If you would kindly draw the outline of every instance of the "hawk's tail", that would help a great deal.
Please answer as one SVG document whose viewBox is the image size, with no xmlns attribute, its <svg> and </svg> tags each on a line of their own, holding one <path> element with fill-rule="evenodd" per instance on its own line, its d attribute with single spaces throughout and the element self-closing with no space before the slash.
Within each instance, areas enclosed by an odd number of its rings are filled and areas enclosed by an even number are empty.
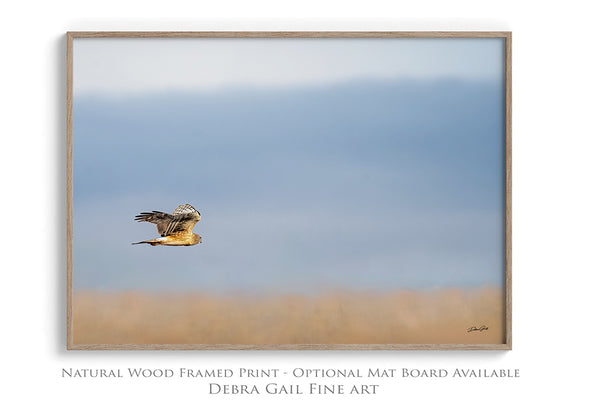
<svg viewBox="0 0 600 400">
<path fill-rule="evenodd" d="M 154 246 L 155 246 L 159 244 L 159 241 L 155 240 L 146 240 L 148 241 L 143 241 L 139 242 L 131 243 L 133 245 L 142 244 L 146 243 L 151 245 Z"/>
</svg>

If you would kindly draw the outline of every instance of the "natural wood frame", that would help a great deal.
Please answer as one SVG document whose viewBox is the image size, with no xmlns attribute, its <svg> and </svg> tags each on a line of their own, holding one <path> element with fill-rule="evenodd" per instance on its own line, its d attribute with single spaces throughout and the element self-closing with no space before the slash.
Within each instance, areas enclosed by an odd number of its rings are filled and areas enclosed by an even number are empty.
<svg viewBox="0 0 600 400">
<path fill-rule="evenodd" d="M 500 31 L 405 31 L 354 31 L 350 32 L 326 31 L 222 31 L 200 32 L 87 31 L 82 32 L 67 32 L 67 349 L 72 350 L 255 350 L 512 350 L 512 344 L 512 32 Z M 505 343 L 501 344 L 334 344 L 265 344 L 247 345 L 225 344 L 212 345 L 200 344 L 125 344 L 121 345 L 89 344 L 73 344 L 73 183 L 73 40 L 77 38 L 503 38 L 505 42 L 505 168 L 505 294 Z"/>
</svg>

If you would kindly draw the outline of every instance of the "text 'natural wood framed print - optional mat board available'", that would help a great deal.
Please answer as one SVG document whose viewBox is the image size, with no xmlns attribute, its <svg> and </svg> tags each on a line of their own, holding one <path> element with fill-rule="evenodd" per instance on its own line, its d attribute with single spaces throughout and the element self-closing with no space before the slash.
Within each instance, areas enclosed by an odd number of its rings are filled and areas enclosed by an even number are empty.
<svg viewBox="0 0 600 400">
<path fill-rule="evenodd" d="M 511 349 L 511 36 L 510 32 L 68 32 L 68 244 L 67 349 L 384 349 Z"/>
</svg>

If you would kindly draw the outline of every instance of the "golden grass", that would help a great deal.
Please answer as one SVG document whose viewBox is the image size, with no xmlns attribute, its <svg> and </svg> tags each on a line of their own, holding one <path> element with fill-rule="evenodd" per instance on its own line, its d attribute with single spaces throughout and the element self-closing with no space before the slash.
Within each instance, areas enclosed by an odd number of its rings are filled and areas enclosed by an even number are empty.
<svg viewBox="0 0 600 400">
<path fill-rule="evenodd" d="M 504 292 L 496 287 L 472 290 L 448 289 L 433 291 L 402 291 L 390 293 L 339 292 L 312 296 L 288 295 L 240 296 L 214 296 L 197 293 L 175 294 L 159 294 L 143 292 L 124 292 L 112 293 L 88 291 L 75 291 L 73 301 L 73 339 L 75 344 L 391 344 L 504 344 Z M 485 325 L 490 329 L 483 331 L 467 332 L 468 327 Z"/>
</svg>

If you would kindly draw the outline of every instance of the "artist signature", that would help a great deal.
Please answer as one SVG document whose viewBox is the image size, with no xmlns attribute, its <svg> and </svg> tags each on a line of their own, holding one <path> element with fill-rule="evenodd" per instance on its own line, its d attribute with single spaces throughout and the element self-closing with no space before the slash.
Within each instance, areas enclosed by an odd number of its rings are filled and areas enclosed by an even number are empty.
<svg viewBox="0 0 600 400">
<path fill-rule="evenodd" d="M 488 327 L 485 325 L 481 325 L 480 327 L 472 326 L 467 329 L 467 332 L 479 331 L 483 331 L 488 330 Z"/>
</svg>

